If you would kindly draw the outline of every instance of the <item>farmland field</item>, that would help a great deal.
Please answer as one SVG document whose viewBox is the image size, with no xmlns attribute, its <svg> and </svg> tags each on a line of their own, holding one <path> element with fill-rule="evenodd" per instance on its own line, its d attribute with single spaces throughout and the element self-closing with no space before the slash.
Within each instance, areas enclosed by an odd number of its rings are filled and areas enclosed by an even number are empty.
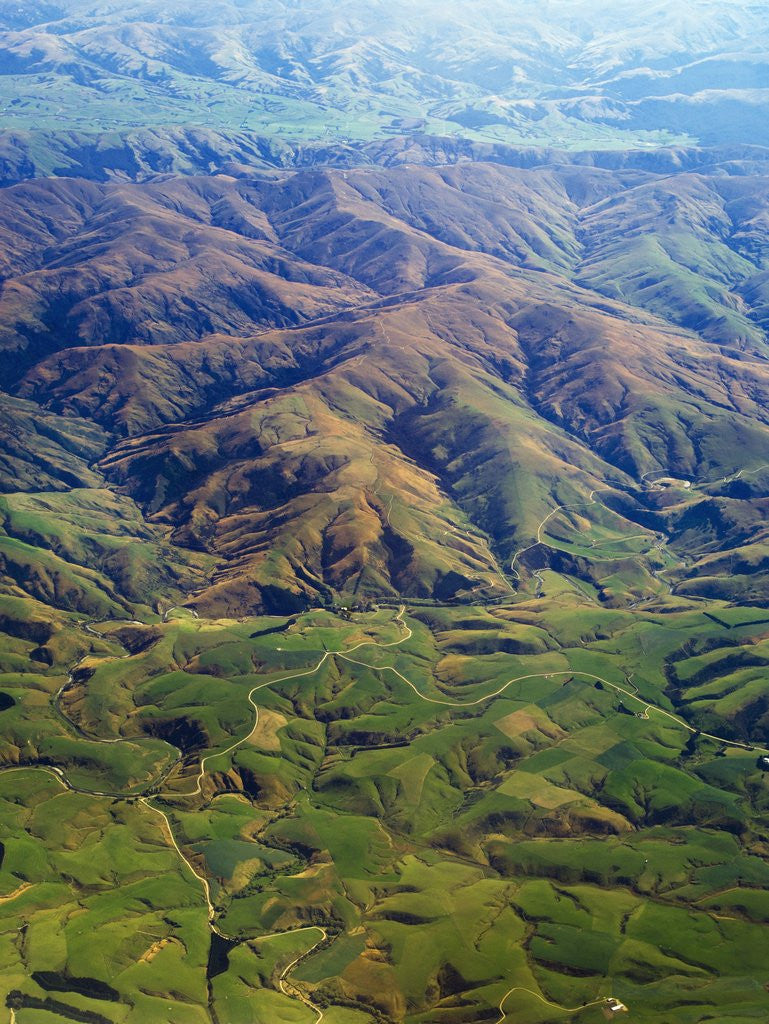
<svg viewBox="0 0 769 1024">
<path fill-rule="evenodd" d="M 768 623 L 746 620 L 725 605 L 658 596 L 642 610 L 603 609 L 567 586 L 550 597 L 494 604 L 345 613 L 315 611 L 286 618 L 207 619 L 174 612 L 145 622 L 61 620 L 52 665 L 26 661 L 36 642 L 20 639 L 0 684 L 14 704 L 3 712 L 5 770 L 0 776 L 4 841 L 2 919 L 9 1001 L 22 1021 L 52 1010 L 107 1021 L 309 1020 L 312 1006 L 338 1021 L 485 1019 L 509 989 L 504 1011 L 517 1021 L 561 1020 L 563 1011 L 613 995 L 632 1007 L 634 1019 L 697 1021 L 713 1011 L 734 1020 L 763 1020 L 769 1010 L 762 936 L 769 912 L 766 818 L 769 792 L 755 759 L 769 744 L 766 728 L 746 728 L 740 716 L 753 691 L 738 658 L 758 655 Z M 731 693 L 728 708 L 705 684 L 682 701 L 705 668 L 729 651 L 731 671 L 718 684 Z M 717 714 L 723 739 L 704 736 Z M 590 1005 L 571 1019 L 596 1019 Z"/>
</svg>

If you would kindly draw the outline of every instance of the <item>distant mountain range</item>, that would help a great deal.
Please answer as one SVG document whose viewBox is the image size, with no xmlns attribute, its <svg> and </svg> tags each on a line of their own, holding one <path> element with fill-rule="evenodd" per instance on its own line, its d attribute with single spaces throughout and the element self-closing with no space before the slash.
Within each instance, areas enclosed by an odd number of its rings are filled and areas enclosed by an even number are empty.
<svg viewBox="0 0 769 1024">
<path fill-rule="evenodd" d="M 0 112 L 9 130 L 102 132 L 178 126 L 249 132 L 290 140 L 355 141 L 419 132 L 495 142 L 586 149 L 678 144 L 769 143 L 765 108 L 769 87 L 769 4 L 711 0 L 598 3 L 593 0 L 477 0 L 461 3 L 343 0 L 333 5 L 298 2 L 214 2 L 200 5 L 168 0 L 142 0 L 126 6 L 98 0 L 4 1 L 0 6 Z"/>
</svg>

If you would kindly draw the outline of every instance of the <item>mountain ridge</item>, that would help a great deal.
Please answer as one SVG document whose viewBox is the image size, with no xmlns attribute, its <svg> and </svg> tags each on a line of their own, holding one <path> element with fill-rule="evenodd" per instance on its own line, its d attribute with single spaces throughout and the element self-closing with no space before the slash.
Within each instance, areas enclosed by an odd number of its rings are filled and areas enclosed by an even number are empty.
<svg viewBox="0 0 769 1024">
<path fill-rule="evenodd" d="M 769 188 L 759 176 L 611 170 L 575 164 L 524 168 L 467 162 L 453 166 L 285 170 L 249 179 L 226 176 L 164 178 L 144 183 L 88 183 L 64 178 L 9 187 L 0 193 L 0 215 L 8 241 L 0 313 L 9 325 L 3 344 L 16 353 L 17 395 L 55 414 L 92 420 L 113 437 L 95 468 L 179 543 L 220 559 L 220 573 L 197 607 L 231 614 L 263 607 L 284 612 L 350 592 L 367 598 L 465 599 L 482 587 L 489 599 L 509 593 L 516 581 L 508 565 L 553 505 L 580 503 L 596 488 L 619 486 L 629 496 L 612 525 L 622 534 L 653 520 L 677 530 L 675 516 L 647 510 L 642 476 L 659 470 L 700 483 L 734 475 L 766 445 L 767 415 L 765 230 Z M 291 325 L 275 295 L 291 288 Z"/>
</svg>

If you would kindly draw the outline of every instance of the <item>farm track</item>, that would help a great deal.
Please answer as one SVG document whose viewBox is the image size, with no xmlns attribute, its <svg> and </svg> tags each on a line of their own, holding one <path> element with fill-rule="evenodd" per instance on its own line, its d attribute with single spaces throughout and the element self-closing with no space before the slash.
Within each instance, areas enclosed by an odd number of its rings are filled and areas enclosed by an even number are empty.
<svg viewBox="0 0 769 1024">
<path fill-rule="evenodd" d="M 179 846 L 168 814 L 152 802 L 146 792 L 139 794 L 130 794 L 88 790 L 73 784 L 62 769 L 52 765 L 31 764 L 0 767 L 0 774 L 27 771 L 43 771 L 52 776 L 65 790 L 97 798 L 134 800 L 161 818 L 163 831 L 182 864 L 201 887 L 207 910 L 208 924 L 211 931 L 222 939 L 231 940 L 235 938 L 222 931 L 216 923 L 216 909 L 212 900 L 210 884 L 206 876 L 198 871 Z M 194 790 L 187 793 L 170 793 L 166 795 L 176 798 L 199 795 L 207 764 L 210 759 L 231 753 L 248 741 L 258 726 L 259 709 L 253 698 L 254 694 L 263 688 L 294 679 L 314 675 L 326 661 L 339 652 L 326 651 L 314 667 L 257 685 L 246 696 L 254 712 L 254 718 L 249 732 L 224 750 L 211 753 L 202 758 Z M 290 974 L 294 967 L 312 953 L 319 945 L 328 940 L 328 933 L 321 926 L 311 926 L 255 937 L 256 941 L 303 931 L 316 929 L 321 932 L 321 938 L 284 968 L 278 980 L 280 991 L 287 996 L 297 999 L 316 1015 L 315 1024 L 320 1024 L 324 1017 L 323 1011 L 309 999 L 296 984 L 290 981 Z M 404 604 L 394 619 L 405 632 L 395 641 L 384 643 L 372 640 L 364 640 L 350 648 L 351 652 L 372 645 L 384 648 L 396 646 L 411 638 L 413 632 L 403 619 L 406 609 Z M 112 743 L 130 741 L 126 739 L 100 739 L 86 734 L 58 708 L 57 703 L 61 694 L 72 681 L 73 674 L 88 655 L 86 655 L 70 670 L 67 681 L 54 696 L 55 709 L 79 735 L 93 742 Z M 99 635 L 87 622 L 83 628 L 87 631 Z M 165 775 L 178 763 L 174 762 Z"/>
<path fill-rule="evenodd" d="M 494 1024 L 503 1024 L 509 1015 L 504 1009 L 504 1005 L 508 998 L 517 992 L 528 994 L 547 1006 L 558 1010 L 565 1014 L 573 1014 L 594 1006 L 598 1006 L 607 1004 L 611 997 L 603 997 L 589 1002 L 577 1007 L 564 1007 L 547 999 L 535 991 L 521 986 L 516 986 L 507 991 L 498 1005 L 500 1016 Z"/>
<path fill-rule="evenodd" d="M 590 507 L 601 503 L 608 509 L 605 503 L 594 497 L 602 492 L 610 492 L 616 489 L 610 486 L 591 489 L 586 502 L 562 504 L 552 509 L 540 522 L 533 542 L 519 549 L 513 554 L 510 565 L 510 574 L 518 584 L 523 581 L 516 565 L 525 553 L 540 545 L 550 547 L 543 538 L 543 530 L 547 523 L 562 512 Z M 613 540 L 594 541 L 588 546 L 592 549 L 604 547 L 611 547 L 633 540 L 655 538 L 652 546 L 661 556 L 669 541 L 668 535 L 649 530 L 644 533 L 635 534 Z M 665 587 L 670 594 L 674 591 L 671 586 L 662 576 L 670 569 L 651 569 L 651 575 Z M 740 470 L 733 477 L 724 478 L 723 483 L 741 479 L 743 475 L 751 475 L 769 467 L 765 465 L 752 470 Z M 653 481 L 647 482 L 647 477 L 652 474 L 646 473 L 640 479 L 642 486 L 649 490 L 661 489 Z M 537 581 L 537 596 L 541 595 L 543 583 L 540 570 L 531 572 Z M 701 490 L 714 482 L 689 485 L 692 491 Z M 687 597 L 688 600 L 700 600 L 695 597 Z M 679 558 L 681 565 L 686 564 Z"/>
<path fill-rule="evenodd" d="M 259 690 L 293 680 L 313 676 L 332 658 L 339 658 L 350 664 L 381 674 L 388 672 L 410 688 L 418 698 L 434 705 L 451 708 L 472 708 L 501 695 L 512 685 L 532 679 L 566 677 L 598 683 L 639 703 L 641 709 L 637 714 L 638 719 L 648 719 L 651 713 L 661 716 L 690 733 L 742 750 L 752 750 L 769 756 L 768 749 L 698 730 L 672 713 L 649 702 L 635 692 L 600 676 L 576 670 L 530 673 L 513 677 L 493 691 L 467 701 L 447 699 L 424 694 L 415 683 L 392 666 L 374 665 L 349 656 L 363 647 L 396 647 L 412 638 L 414 632 L 403 620 L 406 605 L 402 605 L 393 619 L 401 629 L 401 636 L 386 643 L 374 640 L 363 640 L 344 651 L 326 651 L 313 667 L 258 684 L 249 691 L 247 698 L 254 714 L 249 731 L 222 751 L 213 752 L 202 758 L 194 790 L 184 793 L 154 794 L 167 799 L 186 799 L 201 795 L 208 764 L 213 758 L 230 755 L 250 739 L 259 723 L 259 708 L 254 697 Z M 207 910 L 209 927 L 212 933 L 227 941 L 233 939 L 218 927 L 209 881 L 186 856 L 177 842 L 169 815 L 148 796 L 148 785 L 142 793 L 124 794 L 88 790 L 71 782 L 66 773 L 54 765 L 30 764 L 4 766 L 0 772 L 43 771 L 52 776 L 65 790 L 91 797 L 115 800 L 134 800 L 160 818 L 163 833 L 185 869 L 201 887 Z M 283 993 L 297 999 L 315 1015 L 315 1024 L 324 1020 L 324 1012 L 290 980 L 291 971 L 319 945 L 328 940 L 328 933 L 320 926 L 310 926 L 322 932 L 322 937 L 285 967 L 277 983 Z M 602 1005 L 605 999 L 596 1000 L 582 1007 L 570 1009 L 555 1005 L 537 992 L 517 986 L 506 992 L 499 1005 L 501 1016 L 498 1024 L 503 1024 L 507 1016 L 504 1010 L 505 1001 L 516 991 L 522 991 L 565 1013 L 574 1013 L 590 1007 Z M 255 937 L 255 942 L 308 929 L 291 930 Z M 84 734 L 90 741 L 109 743 L 131 741 L 126 738 L 104 739 Z M 546 522 L 566 506 L 562 506 L 550 512 L 540 525 L 539 537 Z M 71 682 L 76 666 L 70 673 L 69 681 L 55 693 L 55 701 Z M 163 778 L 176 766 L 178 760 L 164 771 Z M 89 632 L 96 634 L 89 623 L 83 627 Z M 72 728 L 81 733 L 77 725 L 68 720 Z M 596 504 L 592 492 L 589 504 Z M 67 717 L 57 709 L 60 716 Z"/>
</svg>

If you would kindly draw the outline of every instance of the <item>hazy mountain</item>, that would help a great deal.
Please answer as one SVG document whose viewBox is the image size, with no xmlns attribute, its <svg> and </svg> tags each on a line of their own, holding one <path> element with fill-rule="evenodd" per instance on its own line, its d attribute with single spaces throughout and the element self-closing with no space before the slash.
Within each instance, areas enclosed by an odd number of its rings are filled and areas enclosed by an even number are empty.
<svg viewBox="0 0 769 1024">
<path fill-rule="evenodd" d="M 250 132 L 289 139 L 362 139 L 414 130 L 525 144 L 591 148 L 683 142 L 707 144 L 769 141 L 763 110 L 769 86 L 767 5 L 701 0 L 688 4 L 663 0 L 644 5 L 586 0 L 436 2 L 308 3 L 215 2 L 201 6 L 143 0 L 131 5 L 72 0 L 59 3 L 1 5 L 0 100 L 6 125 L 13 129 L 112 131 L 161 126 L 193 126 Z"/>
</svg>

